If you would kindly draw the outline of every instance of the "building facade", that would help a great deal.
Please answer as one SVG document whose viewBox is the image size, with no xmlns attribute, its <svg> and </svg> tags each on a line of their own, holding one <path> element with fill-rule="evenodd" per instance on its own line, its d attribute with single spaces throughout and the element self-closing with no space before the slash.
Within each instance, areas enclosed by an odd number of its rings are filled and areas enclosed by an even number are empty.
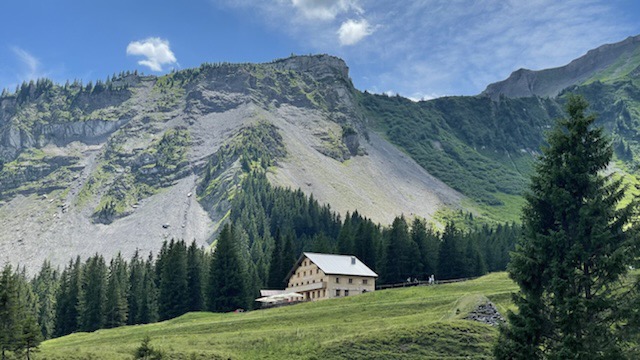
<svg viewBox="0 0 640 360">
<path fill-rule="evenodd" d="M 379 276 L 354 256 L 311 253 L 303 253 L 298 260 L 288 275 L 286 292 L 294 292 L 303 295 L 304 299 L 312 301 L 323 299 L 349 296 L 375 291 L 375 280 Z"/>
</svg>

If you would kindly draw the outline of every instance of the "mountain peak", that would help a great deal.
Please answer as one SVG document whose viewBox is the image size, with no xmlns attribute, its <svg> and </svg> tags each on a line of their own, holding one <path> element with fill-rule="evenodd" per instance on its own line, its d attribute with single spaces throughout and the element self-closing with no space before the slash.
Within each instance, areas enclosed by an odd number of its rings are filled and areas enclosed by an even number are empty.
<svg viewBox="0 0 640 360">
<path fill-rule="evenodd" d="M 337 76 L 345 78 L 349 78 L 349 69 L 345 62 L 340 58 L 326 54 L 320 54 L 316 55 L 294 55 L 287 58 L 275 60 L 269 64 L 279 69 L 296 71 L 308 73 L 317 78 L 323 78 L 329 76 Z"/>
<path fill-rule="evenodd" d="M 640 65 L 640 34 L 616 43 L 606 44 L 594 49 L 590 50 L 584 55 L 563 66 L 539 71 L 524 69 L 516 70 L 505 80 L 488 85 L 482 94 L 495 99 L 502 95 L 513 98 L 534 96 L 547 97 L 555 97 L 564 89 L 570 86 L 595 81 L 612 81 L 627 75 Z"/>
</svg>

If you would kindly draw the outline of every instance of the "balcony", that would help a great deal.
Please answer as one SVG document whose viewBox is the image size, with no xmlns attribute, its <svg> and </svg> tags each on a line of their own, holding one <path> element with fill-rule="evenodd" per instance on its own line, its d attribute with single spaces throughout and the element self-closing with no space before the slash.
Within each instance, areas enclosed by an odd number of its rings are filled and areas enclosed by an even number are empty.
<svg viewBox="0 0 640 360">
<path fill-rule="evenodd" d="M 314 290 L 325 289 L 326 287 L 326 283 L 321 281 L 320 281 L 319 282 L 306 284 L 297 286 L 289 287 L 288 286 L 287 291 L 302 292 L 310 291 Z"/>
</svg>

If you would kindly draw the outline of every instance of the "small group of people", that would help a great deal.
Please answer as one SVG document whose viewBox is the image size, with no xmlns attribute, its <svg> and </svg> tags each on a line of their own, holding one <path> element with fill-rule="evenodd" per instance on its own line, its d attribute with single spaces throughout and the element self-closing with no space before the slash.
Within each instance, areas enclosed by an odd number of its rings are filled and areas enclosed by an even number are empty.
<svg viewBox="0 0 640 360">
<path fill-rule="evenodd" d="M 407 277 L 406 283 L 419 283 L 419 280 L 416 278 Z M 428 277 L 428 284 L 431 285 L 435 284 L 435 277 L 433 274 Z"/>
</svg>

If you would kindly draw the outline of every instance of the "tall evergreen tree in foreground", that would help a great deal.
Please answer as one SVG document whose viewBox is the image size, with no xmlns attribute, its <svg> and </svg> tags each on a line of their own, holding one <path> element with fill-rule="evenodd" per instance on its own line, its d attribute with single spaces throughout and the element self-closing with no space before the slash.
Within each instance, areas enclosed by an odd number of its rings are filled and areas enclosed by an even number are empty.
<svg viewBox="0 0 640 360">
<path fill-rule="evenodd" d="M 232 228 L 229 224 L 225 224 L 218 237 L 216 246 L 210 266 L 209 289 L 209 297 L 207 303 L 211 311 L 225 312 L 234 310 L 240 308 L 247 309 L 250 305 L 250 295 L 247 288 L 248 280 L 245 266 L 240 257 L 240 253 L 237 244 L 234 240 L 234 236 Z"/>
<path fill-rule="evenodd" d="M 618 305 L 625 303 L 620 297 L 625 294 L 621 280 L 636 253 L 635 241 L 638 230 L 631 220 L 636 208 L 635 202 L 619 208 L 624 192 L 621 181 L 602 174 L 612 158 L 612 146 L 601 128 L 594 127 L 595 116 L 584 114 L 588 104 L 580 97 L 570 96 L 566 107 L 568 118 L 562 119 L 548 137 L 548 145 L 536 166 L 523 213 L 523 235 L 518 244 L 508 267 L 509 275 L 520 286 L 520 292 L 513 297 L 519 313 L 508 312 L 508 324 L 502 328 L 495 352 L 497 359 L 586 359 L 625 358 L 617 325 L 625 323 Z"/>
</svg>

